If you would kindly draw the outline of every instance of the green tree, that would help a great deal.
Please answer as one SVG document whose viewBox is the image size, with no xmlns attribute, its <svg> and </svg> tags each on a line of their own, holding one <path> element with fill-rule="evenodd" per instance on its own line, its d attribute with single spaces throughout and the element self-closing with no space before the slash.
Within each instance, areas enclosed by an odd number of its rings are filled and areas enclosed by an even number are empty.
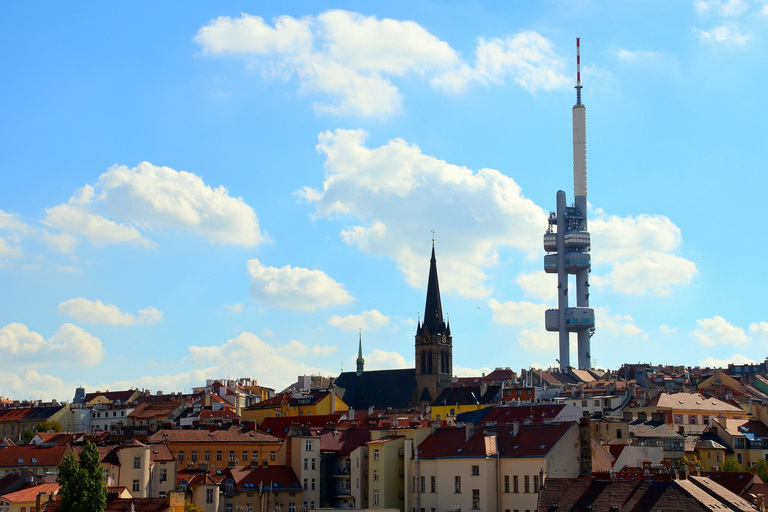
<svg viewBox="0 0 768 512">
<path fill-rule="evenodd" d="M 184 506 L 184 512 L 205 512 L 205 509 L 201 506 L 195 504 L 189 501 L 185 501 Z"/>
<path fill-rule="evenodd" d="M 759 458 L 755 464 L 758 475 L 764 482 L 768 482 L 768 462 L 763 458 Z"/>
<path fill-rule="evenodd" d="M 60 508 L 62 512 L 102 512 L 106 509 L 107 493 L 107 487 L 104 481 L 103 472 L 100 462 L 101 457 L 95 443 L 87 442 L 78 459 L 72 454 L 65 456 L 58 468 L 57 481 L 61 487 L 58 493 L 61 497 Z"/>
<path fill-rule="evenodd" d="M 724 472 L 741 472 L 742 470 L 740 466 L 734 458 L 730 457 L 725 459 L 721 469 Z"/>
<path fill-rule="evenodd" d="M 38 424 L 35 428 L 36 432 L 55 432 L 57 433 L 62 431 L 62 425 L 57 421 L 50 421 L 46 420 Z"/>
</svg>

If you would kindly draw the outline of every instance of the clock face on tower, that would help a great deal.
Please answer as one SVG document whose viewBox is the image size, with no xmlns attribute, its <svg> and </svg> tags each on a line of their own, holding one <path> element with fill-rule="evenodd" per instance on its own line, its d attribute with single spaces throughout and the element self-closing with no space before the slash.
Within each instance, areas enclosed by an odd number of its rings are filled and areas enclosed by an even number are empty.
<svg viewBox="0 0 768 512">
<path fill-rule="evenodd" d="M 428 335 L 425 335 L 423 338 L 423 343 L 425 343 L 425 344 L 430 342 L 430 339 Z"/>
</svg>

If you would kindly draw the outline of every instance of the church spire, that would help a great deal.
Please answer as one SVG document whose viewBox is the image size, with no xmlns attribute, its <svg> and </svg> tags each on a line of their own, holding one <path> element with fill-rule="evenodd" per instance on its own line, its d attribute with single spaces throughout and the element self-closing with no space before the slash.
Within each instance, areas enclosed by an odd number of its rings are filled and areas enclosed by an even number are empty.
<svg viewBox="0 0 768 512">
<path fill-rule="evenodd" d="M 357 370 L 356 374 L 359 376 L 363 374 L 364 368 L 364 360 L 362 350 L 362 339 L 361 330 L 360 328 L 359 337 L 359 344 L 358 357 L 356 361 L 357 366 Z"/>
<path fill-rule="evenodd" d="M 445 326 L 441 302 L 435 253 L 434 237 L 432 243 L 432 249 L 425 307 L 424 314 L 423 329 L 427 330 L 430 335 L 443 334 Z"/>
</svg>

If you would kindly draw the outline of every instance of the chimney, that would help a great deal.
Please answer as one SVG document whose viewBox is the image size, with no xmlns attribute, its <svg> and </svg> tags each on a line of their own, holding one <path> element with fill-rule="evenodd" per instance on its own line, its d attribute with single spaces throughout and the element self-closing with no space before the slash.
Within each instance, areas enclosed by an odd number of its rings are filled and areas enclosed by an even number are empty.
<svg viewBox="0 0 768 512">
<path fill-rule="evenodd" d="M 589 476 L 592 472 L 592 449 L 591 442 L 592 438 L 591 433 L 591 421 L 588 417 L 584 417 L 579 420 L 579 433 L 580 455 L 580 474 L 583 476 Z"/>
<path fill-rule="evenodd" d="M 665 423 L 665 416 L 663 412 L 653 412 L 651 416 L 652 421 L 655 422 L 661 423 Z"/>
<path fill-rule="evenodd" d="M 470 423 L 466 423 L 468 424 L 465 424 L 465 440 L 469 440 L 474 434 L 474 424 Z"/>
<path fill-rule="evenodd" d="M 645 422 L 648 420 L 647 413 L 646 411 L 639 411 L 638 414 L 638 421 Z"/>
<path fill-rule="evenodd" d="M 633 413 L 634 412 L 625 410 L 625 411 L 622 412 L 622 417 L 624 421 L 633 421 L 634 417 L 633 418 Z"/>
</svg>

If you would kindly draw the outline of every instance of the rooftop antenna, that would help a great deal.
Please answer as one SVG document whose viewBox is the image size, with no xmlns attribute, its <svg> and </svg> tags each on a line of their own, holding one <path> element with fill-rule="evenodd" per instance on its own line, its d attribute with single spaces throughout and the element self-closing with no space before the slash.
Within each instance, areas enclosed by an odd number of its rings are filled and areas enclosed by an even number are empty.
<svg viewBox="0 0 768 512">
<path fill-rule="evenodd" d="M 577 53 L 576 57 L 577 63 L 577 85 L 575 86 L 577 94 L 577 105 L 581 105 L 581 91 L 582 87 L 580 79 L 580 38 L 576 38 Z"/>
</svg>

